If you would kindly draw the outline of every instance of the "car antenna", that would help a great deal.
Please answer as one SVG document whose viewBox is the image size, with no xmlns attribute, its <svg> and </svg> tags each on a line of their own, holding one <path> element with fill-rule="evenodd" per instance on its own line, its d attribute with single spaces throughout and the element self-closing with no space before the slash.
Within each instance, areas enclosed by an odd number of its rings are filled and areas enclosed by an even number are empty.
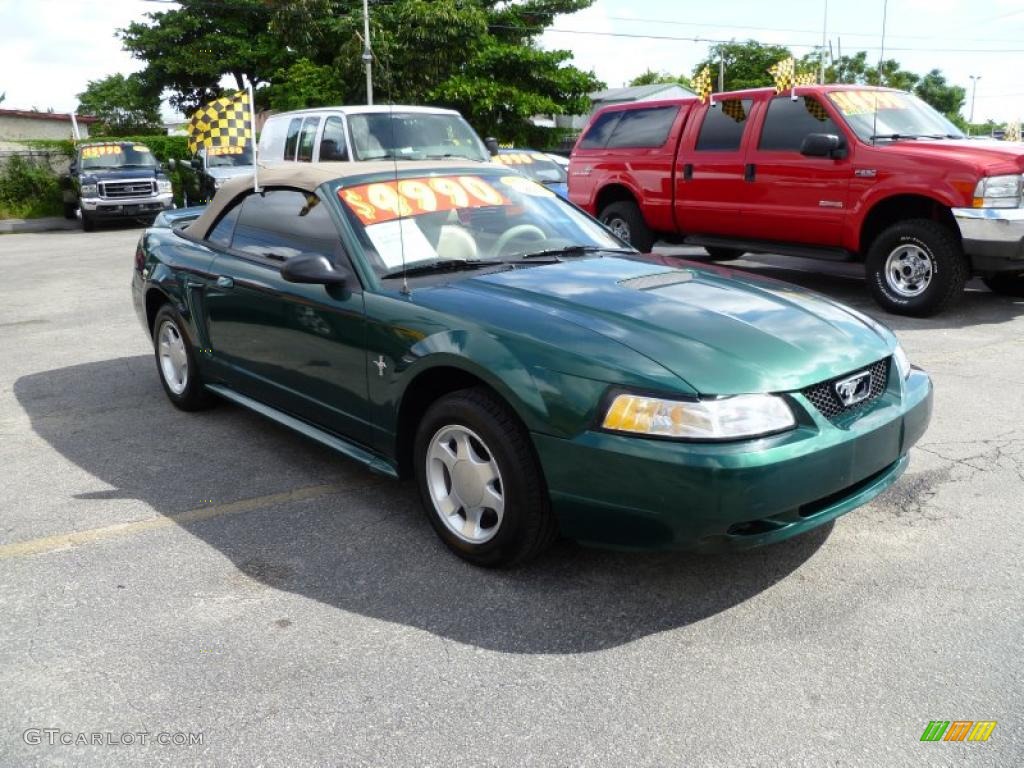
<svg viewBox="0 0 1024 768">
<path fill-rule="evenodd" d="M 882 29 L 880 53 L 878 69 L 878 86 L 881 87 L 882 83 L 882 69 L 884 58 L 884 52 L 886 31 L 887 13 L 887 0 L 883 0 L 883 10 Z M 873 100 L 873 122 L 871 135 L 873 145 L 877 143 L 878 92 L 875 92 Z"/>
<path fill-rule="evenodd" d="M 402 280 L 401 292 L 406 295 L 411 295 L 408 283 L 404 243 L 403 201 L 398 182 L 398 166 L 396 136 L 394 114 L 394 105 L 389 98 L 388 107 L 390 142 L 390 148 L 394 170 L 395 194 L 395 203 L 397 210 L 398 231 L 401 256 Z"/>
</svg>

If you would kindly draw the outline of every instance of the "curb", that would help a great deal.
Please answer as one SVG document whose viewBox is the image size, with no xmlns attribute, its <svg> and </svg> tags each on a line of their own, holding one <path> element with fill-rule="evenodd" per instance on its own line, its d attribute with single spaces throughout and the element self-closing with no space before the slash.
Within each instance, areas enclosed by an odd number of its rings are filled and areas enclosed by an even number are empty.
<svg viewBox="0 0 1024 768">
<path fill-rule="evenodd" d="M 0 219 L 0 234 L 11 233 L 26 233 L 65 230 L 81 230 L 81 223 L 76 220 L 70 220 L 60 217 L 45 217 L 34 219 Z"/>
</svg>

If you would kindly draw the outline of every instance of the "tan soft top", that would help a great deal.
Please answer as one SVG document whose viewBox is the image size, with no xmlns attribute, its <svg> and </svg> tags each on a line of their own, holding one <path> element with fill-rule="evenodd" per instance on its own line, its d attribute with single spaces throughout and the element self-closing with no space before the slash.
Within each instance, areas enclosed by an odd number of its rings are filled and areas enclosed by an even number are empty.
<svg viewBox="0 0 1024 768">
<path fill-rule="evenodd" d="M 259 167 L 258 178 L 261 187 L 290 187 L 311 193 L 323 183 L 351 177 L 382 173 L 394 173 L 396 168 L 400 171 L 450 171 L 456 169 L 472 174 L 487 169 L 496 170 L 502 166 L 470 161 L 398 161 L 381 161 L 300 163 L 283 163 Z M 193 237 L 202 238 L 227 205 L 240 193 L 253 187 L 253 175 L 245 175 L 230 179 L 218 191 L 201 215 L 184 230 Z"/>
</svg>

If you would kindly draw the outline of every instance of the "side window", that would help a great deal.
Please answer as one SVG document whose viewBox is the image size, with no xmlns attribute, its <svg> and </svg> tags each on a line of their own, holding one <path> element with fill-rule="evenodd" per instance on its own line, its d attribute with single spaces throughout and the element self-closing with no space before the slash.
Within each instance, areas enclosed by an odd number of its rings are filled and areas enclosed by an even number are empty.
<svg viewBox="0 0 1024 768">
<path fill-rule="evenodd" d="M 316 253 L 333 259 L 339 236 L 334 223 L 326 207 L 316 195 L 291 189 L 269 189 L 262 194 L 254 193 L 245 198 L 232 239 L 232 248 L 279 261 L 303 253 Z"/>
<path fill-rule="evenodd" d="M 239 215 L 242 208 L 243 201 L 239 201 L 234 204 L 220 219 L 207 235 L 207 240 L 213 244 L 226 248 L 230 246 L 232 238 Z"/>
<path fill-rule="evenodd" d="M 613 111 L 602 114 L 593 121 L 579 144 L 579 149 L 600 149 L 605 147 L 622 113 L 621 111 Z"/>
<path fill-rule="evenodd" d="M 697 141 L 696 151 L 735 151 L 740 148 L 743 134 L 753 103 L 751 99 L 731 99 L 716 102 L 716 106 L 707 108 Z"/>
<path fill-rule="evenodd" d="M 319 161 L 342 161 L 347 160 L 345 133 L 343 120 L 337 116 L 329 116 L 326 121 L 319 149 Z"/>
<path fill-rule="evenodd" d="M 299 137 L 297 155 L 296 159 L 301 162 L 311 162 L 313 157 L 313 152 L 315 141 L 316 132 L 320 121 L 319 117 L 307 117 L 303 122 L 301 132 Z"/>
<path fill-rule="evenodd" d="M 678 106 L 665 106 L 624 111 L 607 143 L 607 148 L 656 148 L 664 145 L 679 111 Z"/>
<path fill-rule="evenodd" d="M 843 136 L 841 131 L 817 99 L 809 96 L 801 97 L 794 101 L 787 96 L 773 98 L 769 105 L 758 146 L 760 150 L 771 151 L 786 151 L 799 152 L 804 139 L 809 133 L 825 133 Z"/>
<path fill-rule="evenodd" d="M 302 123 L 302 118 L 293 118 L 290 122 L 284 147 L 283 159 L 287 161 L 294 160 L 298 143 L 298 139 Z"/>
</svg>

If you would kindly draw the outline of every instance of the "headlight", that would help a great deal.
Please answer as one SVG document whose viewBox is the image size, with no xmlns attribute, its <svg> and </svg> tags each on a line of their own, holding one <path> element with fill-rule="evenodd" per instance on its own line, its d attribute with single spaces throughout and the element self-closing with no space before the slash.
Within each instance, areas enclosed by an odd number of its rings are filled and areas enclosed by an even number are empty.
<svg viewBox="0 0 1024 768">
<path fill-rule="evenodd" d="M 644 435 L 690 439 L 721 440 L 747 438 L 786 430 L 795 426 L 795 419 L 785 400 L 775 395 L 752 394 L 704 400 L 678 401 L 621 393 L 613 401 L 604 417 L 602 425 L 605 429 Z"/>
<path fill-rule="evenodd" d="M 976 186 L 973 197 L 973 208 L 1015 208 L 1020 206 L 1022 189 L 1022 178 L 1019 174 L 987 177 L 982 178 Z"/>
<path fill-rule="evenodd" d="M 98 186 L 95 182 L 90 184 L 82 184 L 80 188 L 80 195 L 84 198 L 92 198 L 98 196 Z"/>
<path fill-rule="evenodd" d="M 165 179 L 157 179 L 157 190 L 160 194 L 172 192 L 172 181 Z"/>
<path fill-rule="evenodd" d="M 910 361 L 902 345 L 897 344 L 893 354 L 893 358 L 897 368 L 903 380 L 908 378 L 912 370 Z"/>
</svg>

